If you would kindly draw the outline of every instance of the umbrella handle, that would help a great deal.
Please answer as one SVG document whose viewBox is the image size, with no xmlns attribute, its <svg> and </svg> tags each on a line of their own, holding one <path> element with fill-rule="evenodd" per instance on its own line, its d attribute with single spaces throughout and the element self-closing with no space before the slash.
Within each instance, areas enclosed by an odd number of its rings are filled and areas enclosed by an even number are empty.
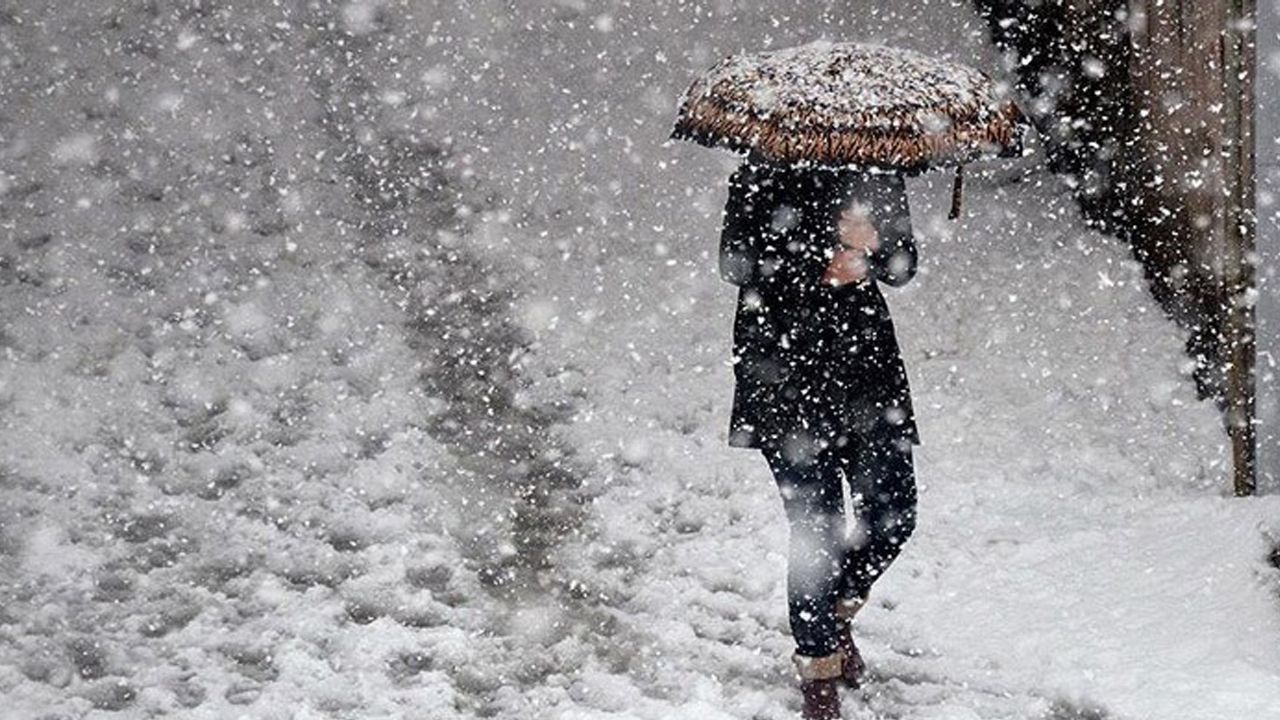
<svg viewBox="0 0 1280 720">
<path fill-rule="evenodd" d="M 960 216 L 963 186 L 963 165 L 957 165 L 955 177 L 952 192 L 952 199 L 950 211 L 948 215 L 948 219 L 955 220 Z"/>
</svg>

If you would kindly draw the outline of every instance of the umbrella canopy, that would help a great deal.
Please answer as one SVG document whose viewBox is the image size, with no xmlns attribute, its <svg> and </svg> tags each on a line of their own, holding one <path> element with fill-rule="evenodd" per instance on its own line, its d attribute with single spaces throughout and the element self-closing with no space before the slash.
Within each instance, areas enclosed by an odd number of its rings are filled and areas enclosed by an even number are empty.
<svg viewBox="0 0 1280 720">
<path fill-rule="evenodd" d="M 942 165 L 956 165 L 982 158 L 1020 153 L 1026 121 L 1023 115 L 986 74 L 965 65 L 940 61 L 912 51 L 876 45 L 819 41 L 787 49 L 726 57 L 693 82 L 682 97 L 672 137 L 759 154 L 769 160 L 787 164 L 856 165 L 911 171 Z"/>
</svg>

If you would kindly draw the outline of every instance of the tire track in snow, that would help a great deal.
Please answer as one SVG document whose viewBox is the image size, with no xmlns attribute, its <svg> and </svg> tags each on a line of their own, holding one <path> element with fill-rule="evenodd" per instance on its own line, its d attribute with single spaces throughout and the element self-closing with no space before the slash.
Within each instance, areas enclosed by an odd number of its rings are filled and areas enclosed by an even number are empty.
<svg viewBox="0 0 1280 720">
<path fill-rule="evenodd" d="M 427 431 L 454 451 L 463 467 L 471 471 L 475 485 L 464 489 L 476 514 L 476 533 L 463 540 L 484 581 L 497 595 L 513 599 L 556 590 L 554 553 L 561 540 L 581 525 L 584 508 L 580 490 L 584 469 L 555 431 L 573 409 L 567 402 L 532 404 L 521 401 L 527 379 L 520 374 L 530 352 L 530 340 L 512 316 L 522 289 L 515 273 L 478 254 L 466 241 L 481 188 L 464 184 L 444 148 L 419 133 L 405 131 L 386 119 L 386 104 L 365 69 L 388 63 L 387 38 L 350 37 L 333 31 L 320 34 L 316 47 L 328 54 L 311 76 L 311 85 L 326 109 L 322 124 L 341 150 L 337 163 L 350 194 L 366 212 L 354 254 L 381 277 L 383 287 L 405 311 L 413 346 L 421 355 L 420 382 L 428 394 L 440 399 L 439 411 L 425 421 Z M 409 32 L 395 38 L 404 43 Z"/>
</svg>

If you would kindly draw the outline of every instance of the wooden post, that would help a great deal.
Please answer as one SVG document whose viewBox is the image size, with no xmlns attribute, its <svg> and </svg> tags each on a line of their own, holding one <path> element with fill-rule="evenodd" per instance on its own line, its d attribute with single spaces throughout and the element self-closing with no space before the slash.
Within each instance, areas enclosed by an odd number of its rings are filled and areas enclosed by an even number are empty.
<svg viewBox="0 0 1280 720">
<path fill-rule="evenodd" d="M 1226 203 L 1222 290 L 1226 313 L 1227 369 L 1227 423 L 1232 445 L 1235 495 L 1240 496 L 1252 495 L 1256 488 L 1257 453 L 1256 442 L 1255 309 L 1257 294 L 1254 265 L 1256 258 L 1254 107 L 1254 79 L 1256 68 L 1256 0 L 1228 0 L 1226 24 L 1222 34 L 1223 79 L 1225 94 L 1224 123 L 1221 151 L 1223 162 Z"/>
</svg>

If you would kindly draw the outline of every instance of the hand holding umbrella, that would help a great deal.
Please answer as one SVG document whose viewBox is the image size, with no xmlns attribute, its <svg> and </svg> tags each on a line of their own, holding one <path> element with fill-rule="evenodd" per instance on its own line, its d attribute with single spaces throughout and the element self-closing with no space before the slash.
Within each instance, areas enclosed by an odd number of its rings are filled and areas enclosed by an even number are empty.
<svg viewBox="0 0 1280 720">
<path fill-rule="evenodd" d="M 838 224 L 841 245 L 836 251 L 822 278 L 822 283 L 836 287 L 850 283 L 861 282 L 866 279 L 869 271 L 868 255 L 880 248 L 878 232 L 870 220 L 866 207 L 856 205 L 843 212 Z"/>
</svg>

